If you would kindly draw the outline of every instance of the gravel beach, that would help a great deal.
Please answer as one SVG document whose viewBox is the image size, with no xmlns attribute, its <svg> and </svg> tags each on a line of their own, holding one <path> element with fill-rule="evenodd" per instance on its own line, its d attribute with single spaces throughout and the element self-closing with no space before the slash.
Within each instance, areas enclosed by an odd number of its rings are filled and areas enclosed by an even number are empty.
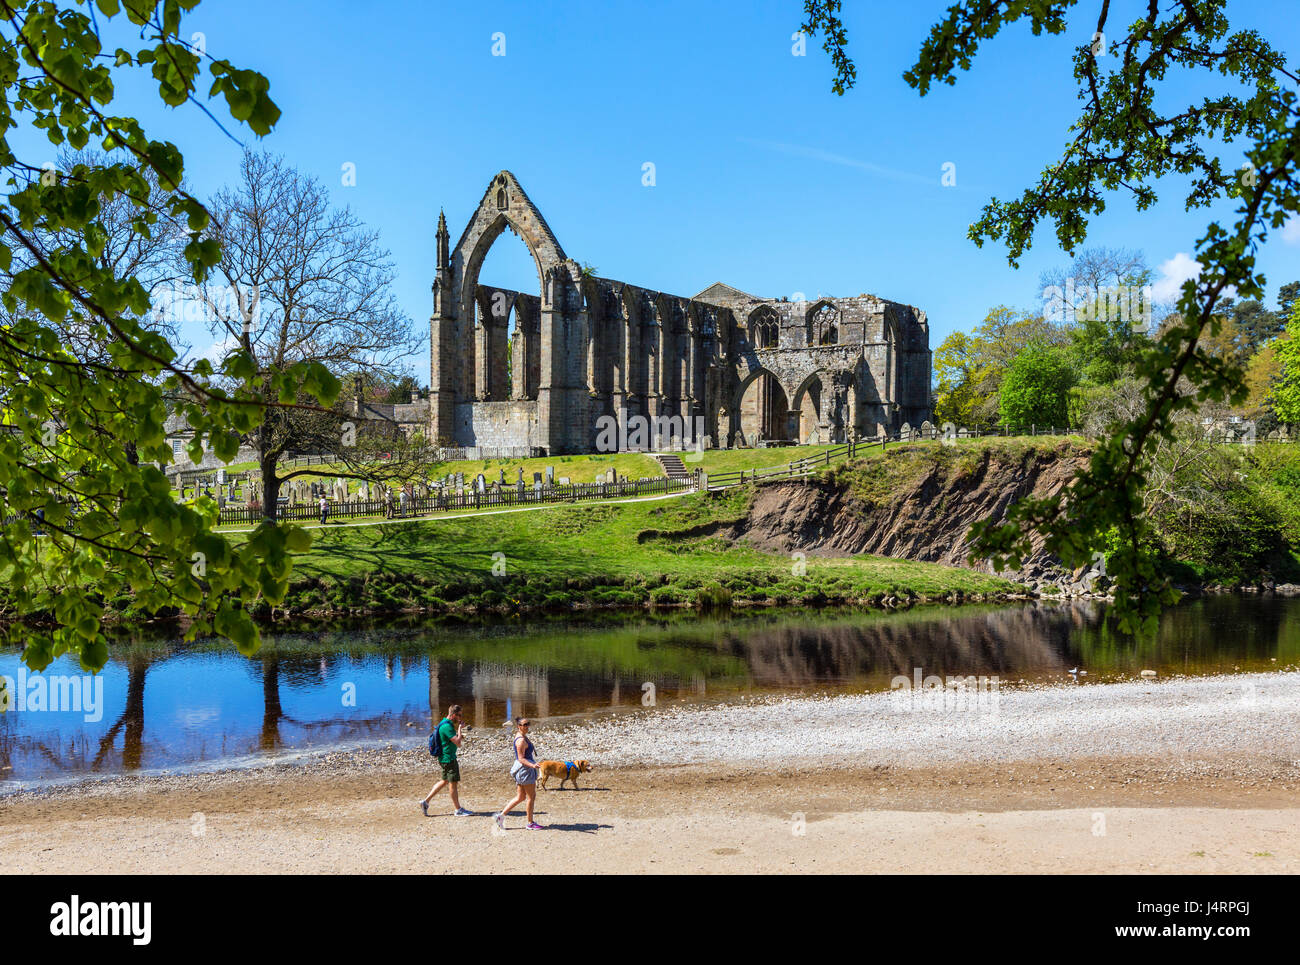
<svg viewBox="0 0 1300 965">
<path fill-rule="evenodd" d="M 533 736 L 543 757 L 592 760 L 581 791 L 539 791 L 538 817 L 551 833 L 523 832 L 522 811 L 508 819 L 504 836 L 487 816 L 511 795 L 505 732 L 474 731 L 462 754 L 462 801 L 478 815 L 452 819 L 444 792 L 425 820 L 416 804 L 435 780 L 421 736 L 401 746 L 316 754 L 234 770 L 146 777 L 113 777 L 0 797 L 0 872 L 220 872 L 701 871 L 1062 871 L 1295 872 L 1300 862 L 1300 673 L 1280 673 L 1006 689 L 995 695 L 960 695 L 946 707 L 904 694 L 759 699 L 703 708 L 660 708 L 541 726 Z"/>
<path fill-rule="evenodd" d="M 598 759 L 612 766 L 683 764 L 760 764 L 794 749 L 800 759 L 829 768 L 949 762 L 979 764 L 1047 758 L 1060 759 L 1122 755 L 1227 755 L 1264 751 L 1300 759 L 1300 672 L 1135 681 L 1112 684 L 1003 689 L 995 693 L 900 690 L 884 694 L 772 700 L 705 710 L 671 710 L 580 724 L 544 734 L 542 746 L 562 747 L 566 756 Z"/>
</svg>

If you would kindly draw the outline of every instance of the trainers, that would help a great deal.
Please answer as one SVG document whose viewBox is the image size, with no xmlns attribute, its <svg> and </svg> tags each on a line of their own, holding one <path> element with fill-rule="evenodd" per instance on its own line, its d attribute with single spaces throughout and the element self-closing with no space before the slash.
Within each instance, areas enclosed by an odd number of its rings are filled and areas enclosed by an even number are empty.
<svg viewBox="0 0 1300 965">
<path fill-rule="evenodd" d="M 425 817 L 428 817 L 428 801 L 423 799 L 420 803 L 420 806 Z"/>
<path fill-rule="evenodd" d="M 454 812 L 454 816 L 473 816 L 474 812 L 468 810 L 461 807 Z"/>
<path fill-rule="evenodd" d="M 527 830 L 542 830 L 544 827 L 534 822 L 530 822 L 527 826 Z"/>
<path fill-rule="evenodd" d="M 499 829 L 504 830 L 504 813 L 499 813 L 494 816 L 494 819 Z"/>
</svg>

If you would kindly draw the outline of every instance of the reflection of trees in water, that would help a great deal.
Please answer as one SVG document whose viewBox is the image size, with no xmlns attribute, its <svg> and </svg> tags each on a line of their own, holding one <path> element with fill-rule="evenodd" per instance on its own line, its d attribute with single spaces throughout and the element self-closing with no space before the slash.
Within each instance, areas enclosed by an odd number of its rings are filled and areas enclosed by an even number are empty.
<svg viewBox="0 0 1300 965">
<path fill-rule="evenodd" d="M 20 714 L 15 713 L 0 726 L 0 767 L 4 768 L 0 776 L 26 778 L 31 775 L 11 773 L 16 761 L 26 766 L 33 757 L 39 759 L 45 766 L 36 769 L 43 773 L 74 773 L 109 769 L 136 770 L 142 766 L 145 726 L 144 699 L 147 671 L 164 658 L 133 651 L 125 660 L 127 675 L 126 699 L 122 711 L 96 743 L 92 758 L 90 738 L 79 733 L 71 740 L 54 744 L 41 735 L 18 733 Z M 118 737 L 122 737 L 120 759 L 115 753 Z M 60 672 L 52 668 L 47 673 L 56 675 Z M 55 732 L 55 739 L 61 739 L 61 733 Z"/>
<path fill-rule="evenodd" d="M 1026 607 L 967 614 L 956 613 L 931 621 L 830 625 L 813 627 L 779 626 L 739 635 L 725 635 L 733 652 L 748 659 L 755 682 L 767 686 L 793 687 L 834 680 L 873 676 L 912 675 L 914 668 L 941 675 L 1008 675 L 1062 668 L 1068 659 L 1070 634 L 1076 627 L 1089 625 L 1099 619 L 1097 608 L 1089 603 L 1060 607 Z"/>
<path fill-rule="evenodd" d="M 141 767 L 145 724 L 144 699 L 146 673 L 154 663 L 159 662 L 138 654 L 131 654 L 127 659 L 127 684 L 126 699 L 123 710 L 112 726 L 100 739 L 98 752 L 91 766 L 92 770 L 100 770 L 111 753 L 119 731 L 124 733 L 121 761 L 121 769 L 134 770 Z"/>
<path fill-rule="evenodd" d="M 261 662 L 261 671 L 264 709 L 260 745 L 263 750 L 271 750 L 279 747 L 281 743 L 279 729 L 280 723 L 284 718 L 279 692 L 281 659 L 273 657 L 264 657 Z"/>
<path fill-rule="evenodd" d="M 316 690 L 346 663 L 350 665 L 353 659 L 347 654 L 304 654 L 282 655 L 267 653 L 260 658 L 260 671 L 263 695 L 263 718 L 258 747 L 265 752 L 280 749 L 288 743 L 282 731 L 282 725 L 290 725 L 305 735 L 327 734 L 336 738 L 354 738 L 390 735 L 404 719 L 400 713 L 384 710 L 367 715 L 361 713 L 360 701 L 364 695 L 364 688 L 358 688 L 358 706 L 345 708 L 339 689 L 339 714 L 306 721 L 284 713 L 281 697 L 281 684 L 293 689 Z M 386 675 L 391 679 L 395 666 L 392 656 L 385 656 Z M 402 677 L 407 673 L 403 664 Z"/>
<path fill-rule="evenodd" d="M 1115 670 L 1134 670 L 1140 664 L 1194 672 L 1220 669 L 1242 663 L 1265 663 L 1273 657 L 1292 660 L 1300 657 L 1300 622 L 1295 619 L 1300 609 L 1300 601 L 1279 597 L 1264 597 L 1224 594 L 1193 599 L 1163 612 L 1155 636 L 1137 638 L 1118 632 L 1113 619 L 1095 620 L 1072 636 L 1072 645 L 1086 665 Z"/>
<path fill-rule="evenodd" d="M 507 667 L 480 661 L 466 665 L 430 665 L 430 711 L 436 720 L 445 709 L 433 695 L 462 698 L 472 694 L 475 722 L 500 723 L 494 714 L 510 697 L 514 714 L 527 711 L 545 717 L 548 700 L 560 699 L 583 705 L 640 703 L 643 683 L 652 682 L 661 695 L 705 695 L 709 680 L 751 683 L 765 687 L 793 688 L 871 677 L 911 676 L 915 667 L 932 674 L 1012 676 L 1023 673 L 1060 671 L 1069 666 L 1072 633 L 1100 622 L 1100 607 L 1088 601 L 1058 606 L 1029 606 L 982 611 L 950 611 L 921 619 L 883 618 L 875 614 L 816 622 L 773 615 L 765 619 L 705 621 L 668 628 L 659 623 L 626 630 L 637 650 L 673 651 L 682 672 L 651 671 L 613 664 L 603 670 L 551 668 L 542 660 Z M 723 677 L 708 670 L 719 666 L 729 666 Z"/>
</svg>

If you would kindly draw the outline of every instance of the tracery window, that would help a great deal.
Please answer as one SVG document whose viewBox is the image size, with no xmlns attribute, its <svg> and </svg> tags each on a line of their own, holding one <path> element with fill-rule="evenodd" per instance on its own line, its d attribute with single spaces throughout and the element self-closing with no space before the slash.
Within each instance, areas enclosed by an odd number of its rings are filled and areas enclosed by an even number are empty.
<svg viewBox="0 0 1300 965">
<path fill-rule="evenodd" d="M 839 338 L 838 327 L 839 311 L 829 304 L 824 304 L 813 311 L 809 318 L 807 336 L 809 345 L 831 345 L 838 344 Z"/>
<path fill-rule="evenodd" d="M 777 347 L 779 343 L 779 320 L 775 313 L 769 309 L 761 309 L 751 317 L 749 335 L 750 340 L 754 347 L 760 349 Z"/>
</svg>

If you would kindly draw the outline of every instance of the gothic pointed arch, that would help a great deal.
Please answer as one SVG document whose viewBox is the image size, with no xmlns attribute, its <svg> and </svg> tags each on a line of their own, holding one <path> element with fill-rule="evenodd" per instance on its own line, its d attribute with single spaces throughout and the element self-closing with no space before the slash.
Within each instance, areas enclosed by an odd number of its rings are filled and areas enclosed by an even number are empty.
<svg viewBox="0 0 1300 965">
<path fill-rule="evenodd" d="M 779 344 L 780 318 L 776 311 L 770 306 L 762 305 L 751 313 L 747 321 L 747 333 L 750 344 L 757 349 L 777 348 Z"/>
<path fill-rule="evenodd" d="M 806 341 L 809 346 L 834 345 L 839 343 L 840 310 L 831 299 L 821 299 L 809 308 L 805 316 L 805 325 Z"/>
<path fill-rule="evenodd" d="M 533 204 L 511 172 L 503 170 L 494 178 L 481 199 L 477 209 L 452 252 L 451 261 L 454 277 L 459 281 L 458 306 L 467 308 L 471 305 L 480 270 L 488 252 L 502 232 L 509 229 L 521 238 L 533 258 L 544 297 L 546 272 L 567 261 L 567 257 L 542 214 Z"/>
</svg>

